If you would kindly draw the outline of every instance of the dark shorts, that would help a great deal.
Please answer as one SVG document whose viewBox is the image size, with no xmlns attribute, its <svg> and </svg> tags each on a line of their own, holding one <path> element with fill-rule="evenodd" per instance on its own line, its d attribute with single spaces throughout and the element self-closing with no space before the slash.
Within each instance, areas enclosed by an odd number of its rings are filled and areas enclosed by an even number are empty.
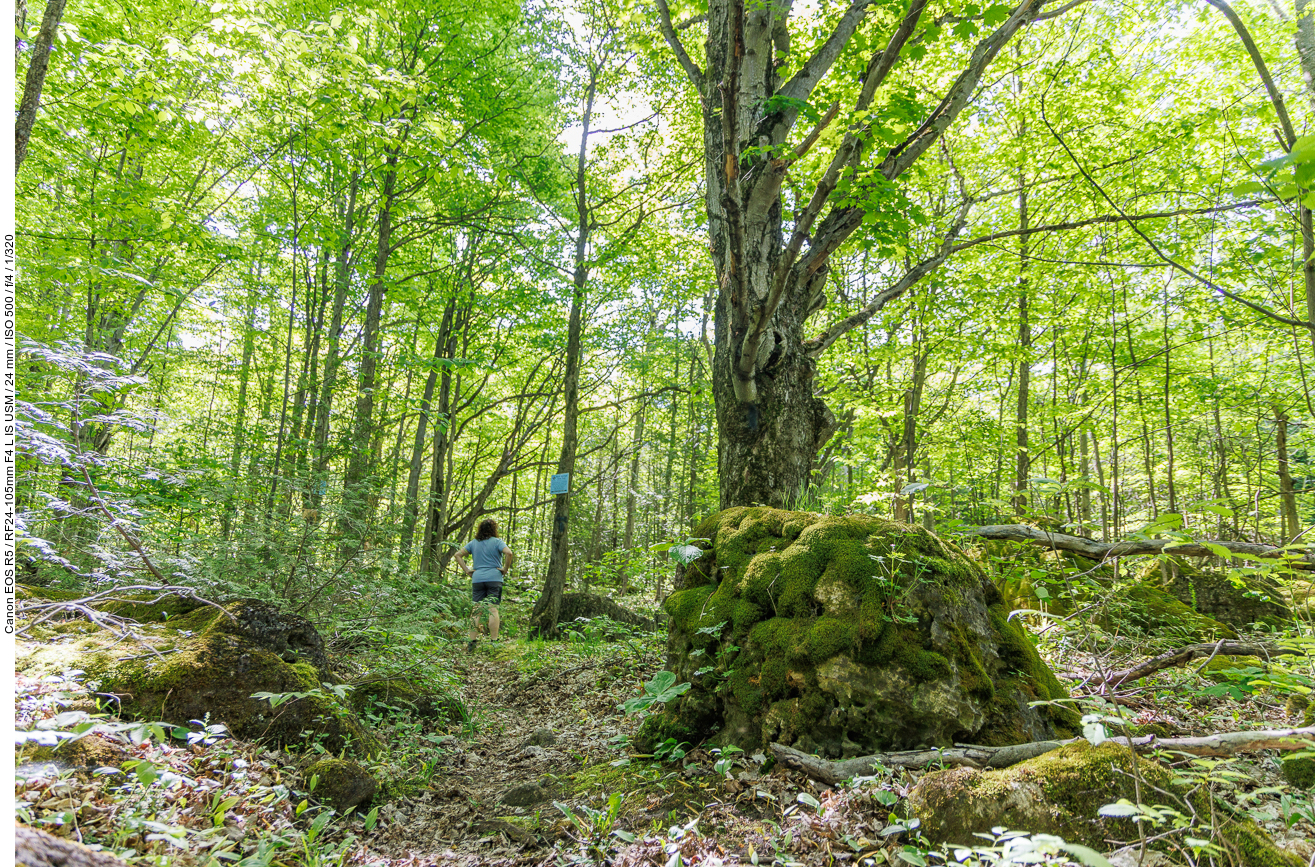
<svg viewBox="0 0 1315 867">
<path fill-rule="evenodd" d="M 474 603 L 500 604 L 503 584 L 499 582 L 478 582 L 472 584 L 472 599 Z"/>
</svg>

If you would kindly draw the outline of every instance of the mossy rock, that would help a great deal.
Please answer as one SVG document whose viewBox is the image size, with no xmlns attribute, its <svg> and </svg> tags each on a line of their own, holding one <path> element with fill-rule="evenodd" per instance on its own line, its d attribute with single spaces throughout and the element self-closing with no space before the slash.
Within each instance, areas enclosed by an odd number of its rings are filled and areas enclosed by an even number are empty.
<svg viewBox="0 0 1315 867">
<path fill-rule="evenodd" d="M 1281 761 L 1281 771 L 1284 779 L 1293 786 L 1299 789 L 1308 789 L 1315 788 L 1315 758 L 1309 757 L 1297 757 L 1295 758 L 1286 758 Z"/>
<path fill-rule="evenodd" d="M 652 618 L 631 611 L 623 607 L 608 597 L 582 592 L 563 594 L 558 624 L 565 626 L 580 618 L 592 619 L 604 617 L 618 623 L 634 627 L 643 631 L 652 632 L 658 623 Z"/>
<path fill-rule="evenodd" d="M 1253 574 L 1243 578 L 1239 572 L 1228 574 L 1198 568 L 1183 558 L 1170 556 L 1152 562 L 1141 573 L 1141 581 L 1164 590 L 1191 609 L 1237 629 L 1245 629 L 1255 624 L 1281 628 L 1291 623 L 1293 613 L 1284 598 L 1283 590 L 1275 580 L 1265 575 Z"/>
<path fill-rule="evenodd" d="M 315 780 L 313 796 L 320 801 L 328 804 L 340 813 L 367 805 L 379 790 L 378 783 L 368 771 L 354 761 L 334 758 L 325 758 L 316 762 L 306 769 L 305 774 L 308 786 L 311 780 Z"/>
<path fill-rule="evenodd" d="M 1030 702 L 1068 698 L 1019 625 L 1009 620 L 999 593 L 970 559 L 926 530 L 869 516 L 832 516 L 740 506 L 710 517 L 692 535 L 711 539 L 703 556 L 683 571 L 680 584 L 665 604 L 671 618 L 667 666 L 694 687 L 643 726 L 635 742 L 643 747 L 670 737 L 695 743 L 715 734 L 718 741 L 752 748 L 772 741 L 834 757 L 964 741 L 992 745 L 1044 739 L 1073 732 L 1077 715 L 1057 705 L 1030 707 Z"/>
<path fill-rule="evenodd" d="M 60 762 L 73 766 L 94 768 L 107 767 L 117 767 L 129 758 L 127 751 L 119 744 L 93 731 L 77 739 L 65 740 L 54 746 L 38 746 L 21 749 L 18 760 L 36 762 L 51 761 Z"/>
<path fill-rule="evenodd" d="M 1217 656 L 1208 662 L 1200 672 L 1205 679 L 1218 683 L 1235 680 L 1246 675 L 1258 676 L 1255 672 L 1262 672 L 1268 670 L 1269 665 L 1266 661 L 1254 656 Z"/>
<path fill-rule="evenodd" d="M 86 680 L 98 682 L 98 692 L 115 698 L 117 713 L 123 718 L 184 724 L 196 718 L 226 725 L 235 737 L 303 747 L 315 739 L 332 752 L 348 749 L 372 755 L 379 747 L 349 708 L 321 685 L 330 679 L 326 670 L 314 662 L 324 663 L 323 645 L 313 626 L 303 618 L 279 612 L 272 604 L 251 600 L 241 600 L 218 610 L 208 605 L 162 623 L 144 624 L 137 631 L 139 639 L 121 640 L 88 621 L 75 622 L 74 630 L 50 630 L 40 643 L 19 646 L 17 669 L 37 677 L 74 668 L 84 670 Z M 278 704 L 251 697 L 256 693 L 310 693 L 301 698 Z"/>
<path fill-rule="evenodd" d="M 400 676 L 367 681 L 355 687 L 350 694 L 350 703 L 355 713 L 362 714 L 375 709 L 392 707 L 411 711 L 416 717 L 442 723 L 459 722 L 469 717 L 461 698 L 434 690 L 421 683 Z"/>
<path fill-rule="evenodd" d="M 960 768 L 929 773 L 915 787 L 907 800 L 911 816 L 920 820 L 920 830 L 935 843 L 977 845 L 976 833 L 986 833 L 995 827 L 1049 834 L 1102 851 L 1118 848 L 1116 841 L 1135 842 L 1140 838 L 1136 824 L 1128 818 L 1100 816 L 1100 807 L 1122 800 L 1137 802 L 1139 776 L 1141 804 L 1169 807 L 1186 814 L 1215 818 L 1219 844 L 1229 856 L 1224 861 L 1244 867 L 1298 867 L 1304 862 L 1279 848 L 1249 819 L 1231 815 L 1221 803 L 1215 811 L 1203 793 L 1189 794 L 1184 787 L 1175 784 L 1173 773 L 1148 757 L 1134 758 L 1128 749 L 1108 741 L 1096 747 L 1078 741 L 1009 768 L 994 771 Z M 1193 837 L 1211 837 L 1209 825 L 1190 831 Z"/>
<path fill-rule="evenodd" d="M 1190 643 L 1238 637 L 1232 627 L 1209 616 L 1195 611 L 1154 582 L 1142 581 L 1123 585 L 1110 594 L 1095 621 L 1102 629 L 1112 633 L 1154 636 Z"/>
</svg>

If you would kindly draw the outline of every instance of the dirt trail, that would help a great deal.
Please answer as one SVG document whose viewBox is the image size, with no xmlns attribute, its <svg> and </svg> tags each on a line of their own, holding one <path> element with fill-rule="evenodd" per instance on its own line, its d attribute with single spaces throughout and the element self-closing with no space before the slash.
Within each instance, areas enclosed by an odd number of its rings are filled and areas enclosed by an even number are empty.
<svg viewBox="0 0 1315 867">
<path fill-rule="evenodd" d="M 596 658 L 561 657 L 530 673 L 519 672 L 513 647 L 487 644 L 470 656 L 458 651 L 452 664 L 460 679 L 460 692 L 471 714 L 475 730 L 473 737 L 460 737 L 445 745 L 439 771 L 422 793 L 387 805 L 380 811 L 380 828 L 364 842 L 379 855 L 392 859 L 415 859 L 415 863 L 506 864 L 540 860 L 529 852 L 537 836 L 528 829 L 536 812 L 549 822 L 562 817 L 552 800 L 569 801 L 569 776 L 582 768 L 616 759 L 619 754 L 609 741 L 617 735 L 630 732 L 635 724 L 616 709 L 619 702 L 636 694 L 638 680 L 650 678 L 658 667 L 655 657 L 643 668 L 617 666 L 613 651 L 604 646 Z M 500 802 L 509 789 L 544 782 L 541 802 L 517 808 Z"/>
</svg>

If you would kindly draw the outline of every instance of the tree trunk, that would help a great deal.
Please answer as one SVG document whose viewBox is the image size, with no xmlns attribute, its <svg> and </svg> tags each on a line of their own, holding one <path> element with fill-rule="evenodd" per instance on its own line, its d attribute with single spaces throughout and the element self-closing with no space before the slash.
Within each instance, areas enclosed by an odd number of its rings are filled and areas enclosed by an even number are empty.
<svg viewBox="0 0 1315 867">
<path fill-rule="evenodd" d="M 815 392 L 815 359 L 844 333 L 860 325 L 943 263 L 966 218 L 965 206 L 933 256 L 915 266 L 856 313 L 828 327 L 823 334 L 805 340 L 805 321 L 825 304 L 828 260 L 864 223 L 865 209 L 834 195 L 841 182 L 870 170 L 878 180 L 895 181 L 932 147 L 969 102 L 985 70 L 1011 38 L 1040 12 L 1041 0 L 1023 0 L 995 30 L 981 40 L 942 98 L 903 143 L 869 149 L 873 101 L 919 24 L 927 0 L 911 0 L 905 16 L 886 25 L 887 40 L 869 58 L 849 57 L 864 73 L 853 111 L 821 177 L 798 197 L 787 228 L 781 193 L 790 166 L 819 141 L 841 107 L 834 103 L 807 134 L 796 128 L 801 109 L 845 52 L 867 15 L 868 3 L 851 4 L 809 58 L 790 58 L 790 6 L 745 4 L 742 0 L 709 0 L 704 70 L 698 68 L 677 35 L 666 0 L 657 0 L 662 34 L 701 97 L 704 126 L 704 170 L 710 247 L 717 280 L 713 388 L 719 432 L 720 506 L 759 504 L 790 507 L 806 487 L 815 456 L 837 428 L 834 416 Z M 780 72 L 798 69 L 787 81 Z"/>
<path fill-rule="evenodd" d="M 343 513 L 339 523 L 339 533 L 343 540 L 339 550 L 340 559 L 345 562 L 359 553 L 370 517 L 370 493 L 374 435 L 374 399 L 378 381 L 377 369 L 380 352 L 380 330 L 387 266 L 392 250 L 392 210 L 395 204 L 398 153 L 395 148 L 387 157 L 380 207 L 376 253 L 373 274 L 369 285 L 363 333 L 359 385 L 354 417 L 352 443 L 343 483 Z"/>
<path fill-rule="evenodd" d="M 415 528 L 419 513 L 419 486 L 431 404 L 439 372 L 439 361 L 444 358 L 456 310 L 456 298 L 450 298 L 445 308 L 439 334 L 436 338 L 431 368 L 428 374 L 420 403 L 416 430 L 413 444 L 406 489 L 398 558 L 399 567 L 404 568 L 408 565 L 413 545 Z"/>
<path fill-rule="evenodd" d="M 587 186 L 587 145 L 597 85 L 597 72 L 591 68 L 585 98 L 576 179 L 577 231 L 565 367 L 562 446 L 557 469 L 557 474 L 573 474 L 578 444 L 577 425 L 579 410 L 579 377 L 582 358 L 582 338 L 584 311 L 589 274 L 587 258 L 590 234 L 593 225 Z M 568 536 L 571 492 L 555 496 L 549 559 L 543 590 L 530 614 L 530 634 L 546 637 L 556 634 L 569 559 Z"/>
<path fill-rule="evenodd" d="M 1288 449 L 1288 433 L 1289 415 L 1275 404 L 1274 409 L 1276 428 L 1276 454 L 1283 527 L 1281 542 L 1285 544 L 1294 540 L 1301 531 L 1293 478 L 1290 469 Z"/>
<path fill-rule="evenodd" d="M 639 486 L 641 457 L 644 433 L 646 402 L 645 398 L 640 398 L 636 409 L 632 442 L 632 452 L 628 480 L 626 504 L 626 518 L 623 547 L 627 551 L 633 546 L 637 501 L 637 491 Z"/>
<path fill-rule="evenodd" d="M 20 104 L 16 119 L 14 160 L 16 175 L 24 161 L 41 98 L 48 67 L 51 50 L 56 31 L 66 6 L 66 0 L 49 0 L 43 15 L 42 23 L 33 47 Z"/>
<path fill-rule="evenodd" d="M 334 293 L 323 376 L 314 412 L 314 441 L 315 463 L 309 500 L 311 510 L 318 511 L 327 491 L 327 471 L 331 455 L 328 447 L 332 405 L 341 359 L 341 343 L 345 305 L 350 284 L 356 213 L 356 201 L 360 177 L 358 172 L 353 172 L 348 188 L 347 198 L 340 213 L 344 226 L 338 249 L 334 273 Z"/>
</svg>

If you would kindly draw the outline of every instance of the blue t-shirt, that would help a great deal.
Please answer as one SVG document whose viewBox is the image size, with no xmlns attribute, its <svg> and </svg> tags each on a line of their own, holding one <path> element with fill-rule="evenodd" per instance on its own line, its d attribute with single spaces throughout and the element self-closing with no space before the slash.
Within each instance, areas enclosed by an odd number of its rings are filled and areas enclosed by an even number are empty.
<svg viewBox="0 0 1315 867">
<path fill-rule="evenodd" d="M 503 583 L 504 577 L 501 571 L 502 553 L 507 547 L 504 541 L 496 536 L 483 540 L 474 540 L 464 545 L 464 550 L 472 555 L 473 565 L 472 583 Z"/>
</svg>

